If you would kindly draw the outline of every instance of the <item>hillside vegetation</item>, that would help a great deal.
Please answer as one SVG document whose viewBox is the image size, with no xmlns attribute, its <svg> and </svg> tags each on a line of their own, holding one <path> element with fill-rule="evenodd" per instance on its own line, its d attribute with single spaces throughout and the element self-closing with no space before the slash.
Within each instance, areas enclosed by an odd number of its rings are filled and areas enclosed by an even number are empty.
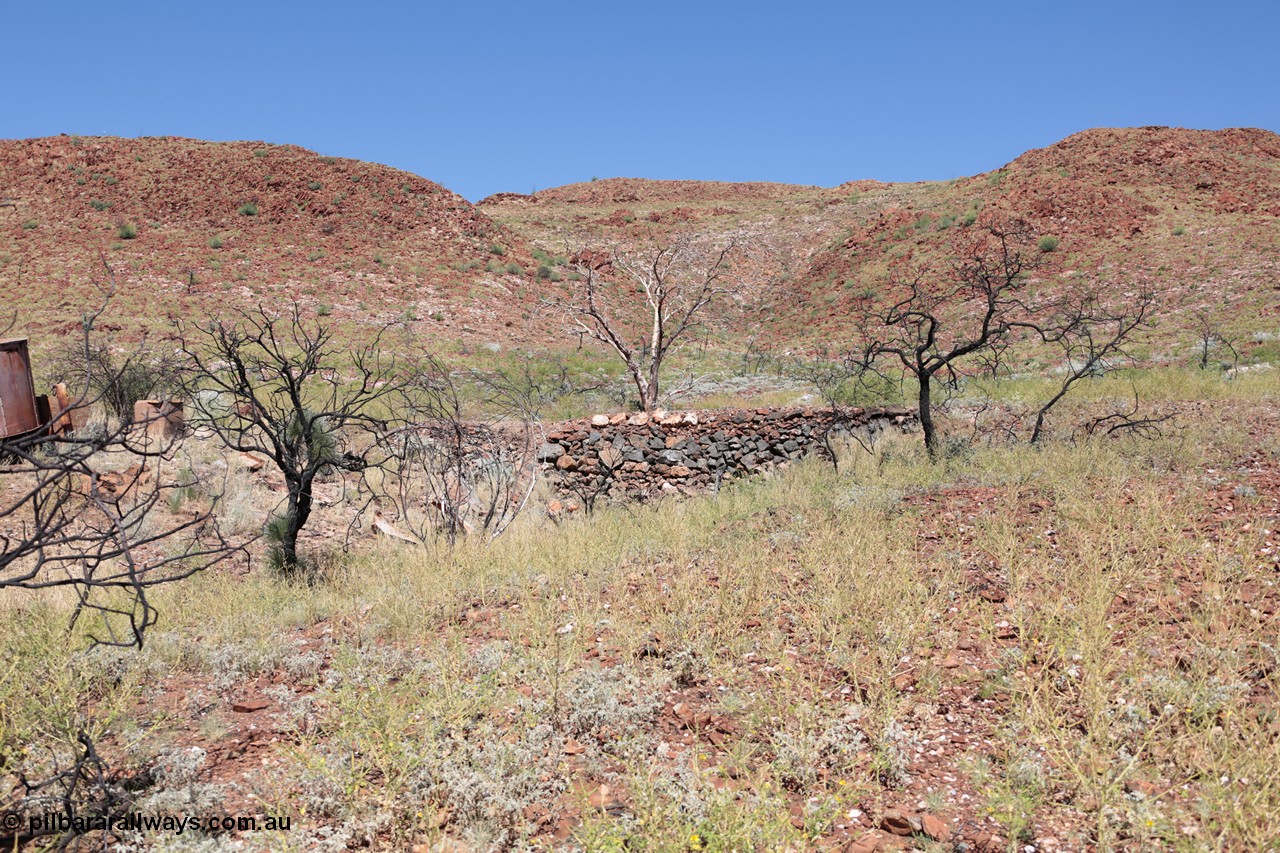
<svg viewBox="0 0 1280 853">
<path fill-rule="evenodd" d="M 0 143 L 0 336 L 30 335 L 38 382 L 74 377 L 84 358 L 147 398 L 185 387 L 190 430 L 166 443 L 127 419 L 133 397 L 106 393 L 72 435 L 6 446 L 0 480 L 0 812 L 255 818 L 259 828 L 30 834 L 0 822 L 0 850 L 227 851 L 884 851 L 1275 850 L 1280 807 L 1280 137 L 1262 130 L 1088 130 L 981 176 L 908 185 L 859 180 L 831 188 L 614 178 L 469 203 L 430 181 L 384 167 L 266 144 L 61 137 Z M 912 428 L 916 387 L 888 356 L 852 380 L 844 354 L 864 320 L 921 280 L 945 293 L 976 246 L 969 284 L 995 269 L 1008 327 L 932 379 L 938 432 L 928 449 Z M 665 284 L 692 286 L 700 313 L 662 368 L 663 396 L 643 412 L 614 353 L 642 361 L 651 314 L 622 315 L 607 329 L 585 322 L 599 305 L 658 304 Z M 1152 310 L 1122 346 L 1084 363 L 1026 325 L 1073 291 Z M 895 320 L 901 341 L 937 319 L 946 347 L 985 304 L 946 299 L 929 321 Z M 88 538 L 45 543 L 28 538 L 50 505 L 56 531 L 90 529 Z M 1067 378 L 1074 380 L 1034 445 L 1027 426 Z M 113 513 L 124 513 L 143 543 L 118 560 Z M 82 312 L 104 298 L 95 281 L 115 287 L 84 351 Z M 1032 237 L 1015 253 L 1004 248 L 998 223 L 1028 223 Z M 208 568 L 166 530 L 219 544 Z M 886 428 L 835 434 L 821 426 L 876 415 Z M 1101 336 L 1102 312 L 1056 328 Z M 172 580 L 144 589 L 135 582 L 158 562 Z M 103 567 L 96 583 L 60 584 L 88 566 Z"/>
</svg>

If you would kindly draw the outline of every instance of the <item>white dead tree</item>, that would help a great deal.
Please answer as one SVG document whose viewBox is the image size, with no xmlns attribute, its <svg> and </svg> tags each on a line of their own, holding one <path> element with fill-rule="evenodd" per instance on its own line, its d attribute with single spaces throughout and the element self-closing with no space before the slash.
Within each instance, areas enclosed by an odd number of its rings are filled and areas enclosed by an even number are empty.
<svg viewBox="0 0 1280 853">
<path fill-rule="evenodd" d="M 657 407 L 662 390 L 661 378 L 664 362 L 684 339 L 701 326 L 707 308 L 725 293 L 730 261 L 739 243 L 734 238 L 713 248 L 686 233 L 652 243 L 643 249 L 625 250 L 615 246 L 607 252 L 584 250 L 572 255 L 572 263 L 580 278 L 569 283 L 569 293 L 546 301 L 569 320 L 571 335 L 589 337 L 609 347 L 620 358 L 637 392 L 640 406 L 647 412 Z"/>
</svg>

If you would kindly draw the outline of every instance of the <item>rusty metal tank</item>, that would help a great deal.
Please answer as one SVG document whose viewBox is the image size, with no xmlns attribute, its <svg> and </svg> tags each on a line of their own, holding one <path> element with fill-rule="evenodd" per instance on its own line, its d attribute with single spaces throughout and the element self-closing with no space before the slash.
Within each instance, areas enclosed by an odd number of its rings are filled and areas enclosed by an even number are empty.
<svg viewBox="0 0 1280 853">
<path fill-rule="evenodd" d="M 0 340 L 0 439 L 20 435 L 37 430 L 41 424 L 36 402 L 27 338 Z"/>
</svg>

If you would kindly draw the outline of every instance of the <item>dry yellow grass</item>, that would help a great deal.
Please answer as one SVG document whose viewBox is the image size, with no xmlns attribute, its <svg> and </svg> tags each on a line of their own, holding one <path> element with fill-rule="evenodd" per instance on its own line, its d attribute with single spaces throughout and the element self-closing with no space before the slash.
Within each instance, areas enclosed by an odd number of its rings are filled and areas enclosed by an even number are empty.
<svg viewBox="0 0 1280 853">
<path fill-rule="evenodd" d="M 320 583 L 289 583 L 264 572 L 205 574 L 155 596 L 164 619 L 143 653 L 85 652 L 60 634 L 68 603 L 6 594 L 0 642 L 0 748 L 6 768 L 38 770 L 85 725 L 121 765 L 153 763 L 193 746 L 210 749 L 244 734 L 245 718 L 226 707 L 249 692 L 273 703 L 255 722 L 270 731 L 248 779 L 231 759 L 208 759 L 204 772 L 224 806 L 296 816 L 289 835 L 241 837 L 247 849 L 300 849 L 366 843 L 383 850 L 457 837 L 477 849 L 535 847 L 598 850 L 801 850 L 859 836 L 891 802 L 939 815 L 970 840 L 985 834 L 1002 848 L 1121 849 L 1266 850 L 1280 833 L 1280 747 L 1274 583 L 1280 449 L 1270 388 L 1261 382 L 1234 390 L 1217 423 L 1192 422 L 1163 438 L 987 448 L 931 464 L 909 438 L 846 452 L 840 473 L 816 462 L 698 499 L 603 511 L 554 526 L 530 514 L 492 545 L 401 547 L 381 542 L 328 558 Z M 710 716 L 682 727 L 675 704 Z M 619 806 L 600 811 L 601 784 Z M 1193 377 L 1182 390 L 1213 398 Z M 1223 490 L 1235 503 L 1218 519 Z"/>
</svg>

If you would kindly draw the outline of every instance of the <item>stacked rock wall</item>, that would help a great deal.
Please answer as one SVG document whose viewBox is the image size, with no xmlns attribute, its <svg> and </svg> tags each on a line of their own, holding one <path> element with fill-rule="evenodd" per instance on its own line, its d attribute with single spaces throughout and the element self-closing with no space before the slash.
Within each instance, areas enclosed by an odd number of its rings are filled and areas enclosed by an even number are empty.
<svg viewBox="0 0 1280 853">
<path fill-rule="evenodd" d="M 671 492 L 690 494 L 711 490 L 726 479 L 758 473 L 810 455 L 829 457 L 825 435 L 859 431 L 874 433 L 888 429 L 911 429 L 916 425 L 912 412 L 901 408 L 847 409 L 780 408 L 600 416 L 556 424 L 537 456 L 559 493 L 591 501 L 602 495 L 614 500 L 640 500 Z"/>
</svg>

